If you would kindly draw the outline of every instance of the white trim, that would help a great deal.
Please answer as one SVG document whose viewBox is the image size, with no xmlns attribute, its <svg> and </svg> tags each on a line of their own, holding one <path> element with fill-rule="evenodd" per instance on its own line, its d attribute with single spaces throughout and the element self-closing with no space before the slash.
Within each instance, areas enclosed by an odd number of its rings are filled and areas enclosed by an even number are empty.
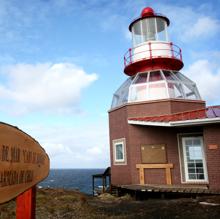
<svg viewBox="0 0 220 219">
<path fill-rule="evenodd" d="M 208 182 L 208 178 L 206 162 L 204 150 L 204 144 L 203 137 L 201 136 L 189 136 L 187 137 L 181 137 L 182 146 L 183 152 L 184 170 L 185 174 L 185 182 L 188 183 L 192 183 L 190 182 L 196 183 L 203 182 L 201 183 Z M 193 138 L 197 138 L 201 140 L 202 157 L 203 168 L 204 172 L 204 179 L 202 180 L 193 179 L 189 179 L 187 164 L 186 158 L 186 154 L 185 141 L 183 140 L 188 139 L 195 139 Z"/>
<path fill-rule="evenodd" d="M 113 149 L 113 160 L 114 165 L 127 165 L 126 148 L 126 142 L 125 138 L 120 138 L 122 139 L 115 139 L 112 141 Z M 122 146 L 123 159 L 117 159 L 116 154 L 116 146 L 118 145 L 121 144 Z"/>
<path fill-rule="evenodd" d="M 158 41 L 158 36 L 157 23 L 156 16 L 154 19 L 155 27 L 156 41 Z"/>
<path fill-rule="evenodd" d="M 218 118 L 211 118 L 199 119 L 189 120 L 177 121 L 165 122 L 161 122 L 143 121 L 139 121 L 130 119 L 128 120 L 128 124 L 136 125 L 153 126 L 171 127 L 186 126 L 198 125 L 207 124 L 220 123 L 220 117 L 216 117 Z"/>
<path fill-rule="evenodd" d="M 128 120 L 128 124 L 135 125 L 151 126 L 160 126 L 169 127 L 171 126 L 170 123 L 164 122 L 158 122 L 144 121 L 130 120 Z"/>
<path fill-rule="evenodd" d="M 180 141 L 181 141 L 181 136 L 182 138 L 181 134 L 177 134 L 177 139 L 178 149 L 179 161 L 180 173 L 181 179 L 181 183 L 184 183 L 183 176 L 185 179 L 184 175 L 183 171 L 182 171 L 184 167 L 183 168 L 182 160 L 182 156 L 181 158 L 182 154 L 181 147 L 182 145 Z"/>
</svg>

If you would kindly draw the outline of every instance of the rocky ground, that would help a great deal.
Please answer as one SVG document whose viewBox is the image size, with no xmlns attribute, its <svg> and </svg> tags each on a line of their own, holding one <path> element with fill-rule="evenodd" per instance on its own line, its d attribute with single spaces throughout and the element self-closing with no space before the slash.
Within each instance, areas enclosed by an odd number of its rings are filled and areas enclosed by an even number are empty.
<svg viewBox="0 0 220 219">
<path fill-rule="evenodd" d="M 80 218 L 91 219 L 96 218 L 105 219 L 126 219 L 130 219 L 134 218 L 137 219 L 141 218 L 156 219 L 181 219 L 185 218 L 190 219 L 190 218 L 197 219 L 207 219 L 209 218 L 216 219 L 220 218 L 220 196 L 213 196 L 201 197 L 194 199 L 189 198 L 169 199 L 150 199 L 143 201 L 135 201 L 128 195 L 117 198 L 108 194 L 104 194 L 99 197 L 91 197 L 76 191 L 69 191 L 61 189 L 38 189 L 37 193 L 36 212 L 36 219 L 65 219 Z M 0 205 L 0 219 L 11 219 L 15 218 L 15 201 L 10 201 L 10 202 Z"/>
</svg>

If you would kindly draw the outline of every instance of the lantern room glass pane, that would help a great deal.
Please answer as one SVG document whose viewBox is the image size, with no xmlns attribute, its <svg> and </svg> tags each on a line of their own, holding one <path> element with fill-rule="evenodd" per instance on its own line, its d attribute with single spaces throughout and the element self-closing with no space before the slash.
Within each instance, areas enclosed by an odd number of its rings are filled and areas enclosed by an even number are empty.
<svg viewBox="0 0 220 219">
<path fill-rule="evenodd" d="M 142 28 L 141 22 L 138 22 L 134 24 L 132 28 L 132 29 L 133 45 L 135 46 L 140 44 L 143 43 L 143 39 Z"/>
<path fill-rule="evenodd" d="M 114 108 L 128 102 L 128 97 L 130 84 L 132 83 L 132 78 L 128 78 L 119 88 L 114 94 L 113 97 L 112 104 L 111 108 Z"/>
<path fill-rule="evenodd" d="M 134 83 L 136 84 L 141 83 L 145 83 L 147 81 L 148 73 L 142 73 L 144 74 L 139 74 L 137 78 Z"/>
<path fill-rule="evenodd" d="M 169 97 L 172 98 L 183 99 L 184 97 L 181 86 L 181 84 L 175 83 L 168 83 L 168 87 Z"/>
<path fill-rule="evenodd" d="M 159 18 L 155 18 L 156 20 L 156 24 L 157 36 L 157 40 L 160 41 L 168 41 L 167 27 L 167 23 L 164 19 L 157 17 Z"/>
<path fill-rule="evenodd" d="M 169 71 L 163 70 L 163 73 L 166 79 L 167 80 L 171 80 L 171 81 L 175 80 L 175 76 L 174 78 L 171 71 Z"/>
<path fill-rule="evenodd" d="M 150 83 L 149 85 L 148 92 L 148 96 L 149 100 L 153 100 L 162 99 L 169 98 L 168 95 L 166 85 L 165 83 Z"/>
<path fill-rule="evenodd" d="M 150 77 L 149 82 L 151 82 L 158 81 L 163 79 L 161 75 L 160 71 L 155 71 L 150 73 Z"/>
<path fill-rule="evenodd" d="M 184 99 L 201 100 L 196 84 L 186 77 L 179 72 L 172 71 L 166 70 L 158 70 L 156 71 L 151 71 L 140 73 L 138 73 L 135 77 L 131 77 L 122 84 L 122 85 L 114 94 L 111 108 L 117 107 L 129 102 L 145 101 L 152 100 L 165 99 L 167 98 Z"/>
<path fill-rule="evenodd" d="M 129 95 L 129 101 L 141 101 L 146 100 L 147 94 L 147 84 L 145 84 L 141 85 L 143 84 L 138 85 L 140 84 L 131 86 L 129 93 L 130 97 Z"/>
<path fill-rule="evenodd" d="M 132 26 L 132 31 L 133 45 L 134 47 L 138 45 L 147 41 L 154 41 L 157 39 L 156 26 L 155 18 L 147 18 L 149 19 L 144 19 L 137 22 Z"/>
<path fill-rule="evenodd" d="M 144 42 L 147 41 L 155 41 L 156 39 L 156 33 L 155 18 L 150 18 L 142 20 L 142 30 Z"/>
</svg>

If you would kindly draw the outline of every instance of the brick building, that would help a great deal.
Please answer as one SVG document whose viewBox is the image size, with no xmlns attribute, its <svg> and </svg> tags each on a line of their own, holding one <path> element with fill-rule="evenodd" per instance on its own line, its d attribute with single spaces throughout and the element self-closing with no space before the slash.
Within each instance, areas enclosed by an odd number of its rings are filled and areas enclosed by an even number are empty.
<svg viewBox="0 0 220 219">
<path fill-rule="evenodd" d="M 169 19 L 163 15 L 155 13 L 152 8 L 144 8 L 140 17 L 135 20 L 130 24 L 129 29 L 131 32 L 133 45 L 131 49 L 125 54 L 124 61 L 125 66 L 124 71 L 129 77 L 113 95 L 112 105 L 109 114 L 111 165 L 111 180 L 112 184 L 117 186 L 126 185 L 156 185 L 204 185 L 212 189 L 220 189 L 220 106 L 215 106 L 207 107 L 205 101 L 201 99 L 199 92 L 195 83 L 178 71 L 183 68 L 182 54 L 181 49 L 169 40 L 167 29 L 170 23 Z"/>
</svg>

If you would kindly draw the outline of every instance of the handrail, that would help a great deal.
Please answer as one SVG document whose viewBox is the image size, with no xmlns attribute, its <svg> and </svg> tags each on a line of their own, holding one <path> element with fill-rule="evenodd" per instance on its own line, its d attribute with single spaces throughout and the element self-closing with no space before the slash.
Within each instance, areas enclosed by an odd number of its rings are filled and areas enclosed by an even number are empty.
<svg viewBox="0 0 220 219">
<path fill-rule="evenodd" d="M 133 63 L 143 60 L 158 58 L 164 58 L 169 57 L 167 58 L 180 59 L 178 60 L 182 61 L 182 52 L 180 48 L 176 45 L 171 42 L 154 42 L 150 41 L 150 42 L 143 44 L 140 45 L 133 48 L 129 48 L 129 50 L 125 53 L 124 58 L 124 65 L 125 67 Z M 156 44 L 161 45 L 161 44 L 165 44 L 169 46 L 168 48 L 154 48 L 152 47 Z M 158 54 L 154 55 L 159 51 L 164 52 L 162 51 L 167 51 L 172 55 L 166 55 L 162 53 L 163 54 Z M 138 50 L 138 48 L 139 48 L 143 49 L 146 45 L 146 49 L 145 49 L 142 51 L 137 52 L 134 50 Z M 146 53 L 148 53 L 149 51 L 149 57 L 144 57 Z M 142 58 L 137 58 L 138 56 L 139 54 L 141 57 Z"/>
</svg>

